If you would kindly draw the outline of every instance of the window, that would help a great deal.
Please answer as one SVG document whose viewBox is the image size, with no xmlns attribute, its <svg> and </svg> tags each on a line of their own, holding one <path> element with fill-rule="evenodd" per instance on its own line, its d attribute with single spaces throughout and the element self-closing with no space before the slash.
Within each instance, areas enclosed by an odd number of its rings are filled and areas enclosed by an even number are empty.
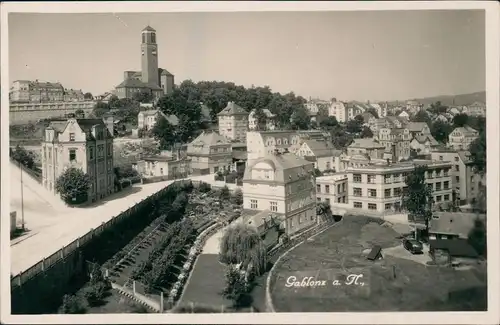
<svg viewBox="0 0 500 325">
<path fill-rule="evenodd" d="M 353 177 L 353 182 L 356 183 L 361 183 L 362 179 L 361 181 L 361 174 L 354 174 Z"/>
<path fill-rule="evenodd" d="M 449 172 L 449 169 L 447 168 L 445 169 L 444 170 L 444 176 L 447 177 Z"/>
<path fill-rule="evenodd" d="M 456 175 L 455 180 L 457 183 L 460 181 L 460 177 L 458 176 L 457 177 Z"/>
<path fill-rule="evenodd" d="M 330 204 L 330 199 L 328 198 L 326 198 L 325 201 L 329 206 Z"/>
<path fill-rule="evenodd" d="M 95 148 L 91 147 L 89 149 L 89 157 L 90 155 L 89 159 L 92 160 L 94 159 L 94 149 Z"/>
<path fill-rule="evenodd" d="M 252 200 L 254 199 L 250 200 L 251 209 L 256 209 L 258 208 L 258 204 L 257 200 Z"/>
<path fill-rule="evenodd" d="M 442 161 L 443 161 L 443 156 L 439 156 L 439 160 Z"/>
<path fill-rule="evenodd" d="M 400 174 L 394 174 L 393 176 L 394 182 L 399 182 L 400 180 Z"/>
<path fill-rule="evenodd" d="M 408 186 L 404 186 L 402 189 L 403 196 L 404 195 L 408 193 Z"/>
<path fill-rule="evenodd" d="M 445 190 L 449 189 L 449 181 L 445 181 L 443 184 L 443 186 Z"/>
<path fill-rule="evenodd" d="M 443 196 L 439 195 L 437 196 L 436 197 L 436 202 L 441 202 L 442 201 L 442 197 Z"/>
<path fill-rule="evenodd" d="M 75 141 L 75 133 L 69 133 L 69 141 Z"/>
<path fill-rule="evenodd" d="M 322 185 L 318 184 L 317 183 L 316 188 L 317 193 L 321 193 L 321 186 Z"/>
<path fill-rule="evenodd" d="M 160 168 L 160 174 L 163 175 L 163 168 Z"/>
<path fill-rule="evenodd" d="M 317 202 L 321 202 L 321 198 L 319 197 L 317 197 Z"/>
<path fill-rule="evenodd" d="M 344 183 L 342 183 L 342 192 L 345 192 L 345 188 L 346 184 Z"/>
<path fill-rule="evenodd" d="M 353 207 L 356 208 L 362 208 L 362 202 L 353 202 Z"/>
<path fill-rule="evenodd" d="M 377 195 L 377 190 L 375 189 L 368 189 L 368 195 L 371 197 L 376 197 Z"/>
<path fill-rule="evenodd" d="M 107 171 L 110 172 L 111 172 L 112 168 L 112 162 L 113 161 L 109 160 L 107 162 Z"/>
<path fill-rule="evenodd" d="M 277 202 L 273 201 L 271 201 L 270 204 L 270 211 L 276 212 L 278 211 L 278 207 Z"/>
<path fill-rule="evenodd" d="M 427 186 L 432 192 L 433 189 L 433 185 L 434 187 L 433 183 L 428 183 Z"/>
<path fill-rule="evenodd" d="M 401 196 L 401 188 L 394 188 L 394 197 L 398 197 Z"/>
<path fill-rule="evenodd" d="M 403 181 L 406 181 L 408 174 L 409 173 L 405 172 L 401 175 L 403 176 Z"/>
<path fill-rule="evenodd" d="M 373 175 L 367 175 L 367 182 L 370 183 L 375 183 L 375 176 Z"/>
<path fill-rule="evenodd" d="M 387 184 L 391 182 L 391 175 L 384 175 L 384 183 Z"/>
<path fill-rule="evenodd" d="M 75 161 L 76 161 L 76 150 L 74 149 L 70 149 L 69 152 L 69 158 L 70 162 Z"/>
<path fill-rule="evenodd" d="M 99 168 L 98 166 L 99 170 L 99 174 L 103 174 L 105 170 L 104 166 L 104 162 L 102 161 L 100 162 L 99 163 Z"/>
<path fill-rule="evenodd" d="M 361 197 L 362 195 L 362 189 L 360 188 L 353 188 L 353 195 L 356 196 Z"/>
<path fill-rule="evenodd" d="M 376 210 L 377 208 L 377 204 L 372 203 L 368 203 L 368 209 L 371 210 Z"/>
<path fill-rule="evenodd" d="M 437 182 L 435 186 L 436 186 L 436 191 L 440 191 L 441 189 L 441 182 Z"/>
<path fill-rule="evenodd" d="M 390 203 L 386 203 L 385 206 L 385 210 L 391 210 L 392 208 L 392 204 Z"/>
<path fill-rule="evenodd" d="M 330 186 L 329 185 L 325 185 L 325 193 L 330 193 Z"/>
<path fill-rule="evenodd" d="M 386 198 L 390 198 L 391 196 L 391 189 L 385 189 L 384 192 L 384 197 Z"/>
<path fill-rule="evenodd" d="M 111 143 L 107 145 L 108 149 L 107 147 L 107 155 L 110 156 L 112 155 L 113 151 L 112 145 Z"/>
<path fill-rule="evenodd" d="M 457 162 L 459 161 L 459 157 L 455 157 L 454 159 L 456 163 Z"/>
<path fill-rule="evenodd" d="M 450 200 L 450 196 L 451 195 L 447 194 L 445 195 L 444 196 L 444 201 L 449 201 Z"/>
</svg>

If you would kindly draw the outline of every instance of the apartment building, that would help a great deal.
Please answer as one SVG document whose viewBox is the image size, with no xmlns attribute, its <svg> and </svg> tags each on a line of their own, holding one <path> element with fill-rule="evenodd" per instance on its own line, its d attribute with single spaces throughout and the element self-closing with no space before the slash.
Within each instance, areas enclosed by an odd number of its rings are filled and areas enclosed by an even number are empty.
<svg viewBox="0 0 500 325">
<path fill-rule="evenodd" d="M 277 116 L 268 110 L 270 109 L 262 109 L 263 113 L 266 117 L 265 122 L 265 130 L 274 130 L 276 126 L 274 119 Z M 256 111 L 255 109 L 250 112 L 250 113 L 248 117 L 248 126 L 249 130 L 254 130 L 258 129 L 258 122 L 256 116 Z"/>
<path fill-rule="evenodd" d="M 316 206 L 316 185 L 313 173 L 313 164 L 291 153 L 279 153 L 277 149 L 274 153 L 267 154 L 255 160 L 247 166 L 243 180 L 243 193 L 244 201 L 243 206 L 244 210 L 268 211 L 278 217 L 287 235 L 291 235 L 317 223 Z"/>
<path fill-rule="evenodd" d="M 406 128 L 381 128 L 377 134 L 375 138 L 379 143 L 385 147 L 385 153 L 389 153 L 391 158 L 393 154 L 394 154 L 398 160 L 404 159 L 408 159 L 410 156 L 410 146 L 411 136 L 410 131 Z"/>
<path fill-rule="evenodd" d="M 233 102 L 228 102 L 227 106 L 218 114 L 219 130 L 219 134 L 226 137 L 231 140 L 246 141 L 246 134 L 248 130 L 248 126 L 249 113 L 244 109 Z"/>
<path fill-rule="evenodd" d="M 432 160 L 441 162 L 443 161 L 452 163 L 451 173 L 452 183 L 452 187 L 454 191 L 454 198 L 458 204 L 467 204 L 478 198 L 479 192 L 479 185 L 483 178 L 478 174 L 474 172 L 470 158 L 470 152 L 466 151 L 459 151 L 448 148 L 446 149 L 441 149 L 431 152 L 431 156 Z"/>
<path fill-rule="evenodd" d="M 215 173 L 219 171 L 232 170 L 232 155 L 231 144 L 227 138 L 215 132 L 206 132 L 204 131 L 187 146 L 187 156 L 191 161 L 191 169 L 193 174 L 200 175 Z"/>
<path fill-rule="evenodd" d="M 348 114 L 346 106 L 343 102 L 339 101 L 337 101 L 334 97 L 328 109 L 328 116 L 332 116 L 336 118 L 338 122 L 347 122 L 348 118 Z"/>
<path fill-rule="evenodd" d="M 384 152 L 386 148 L 385 146 L 372 138 L 363 138 L 361 139 L 354 139 L 353 143 L 350 144 L 347 148 L 347 155 L 350 156 L 361 155 L 365 155 L 371 158 L 379 158 L 379 159 L 383 158 Z"/>
<path fill-rule="evenodd" d="M 90 177 L 91 186 L 88 192 L 88 200 L 93 202 L 101 199 L 114 192 L 113 149 L 113 122 L 110 118 L 110 126 L 100 119 L 73 119 L 51 121 L 45 131 L 42 143 L 42 183 L 45 188 L 56 194 L 55 185 L 58 178 L 67 168 L 79 168 Z"/>
<path fill-rule="evenodd" d="M 412 162 L 396 163 L 373 163 L 360 167 L 348 167 L 345 172 L 348 178 L 348 200 L 349 204 L 353 209 L 363 211 L 361 210 L 382 214 L 391 214 L 401 211 L 401 198 L 403 194 L 407 189 L 405 182 L 407 176 L 419 165 L 427 165 L 428 169 L 426 177 L 426 182 L 433 190 L 433 197 L 435 206 L 451 202 L 452 198 L 452 189 L 451 170 L 452 164 L 448 162 L 435 162 L 423 160 L 416 160 Z"/>
<path fill-rule="evenodd" d="M 346 204 L 348 203 L 348 179 L 347 174 L 340 173 L 340 174 L 329 175 L 327 176 L 316 177 L 316 194 L 317 202 L 325 202 L 329 204 L 339 203 Z"/>
<path fill-rule="evenodd" d="M 448 138 L 448 146 L 456 150 L 468 150 L 470 145 L 473 141 L 479 137 L 479 132 L 471 127 L 466 125 L 467 126 L 459 127 L 455 128 L 450 134 Z"/>
</svg>

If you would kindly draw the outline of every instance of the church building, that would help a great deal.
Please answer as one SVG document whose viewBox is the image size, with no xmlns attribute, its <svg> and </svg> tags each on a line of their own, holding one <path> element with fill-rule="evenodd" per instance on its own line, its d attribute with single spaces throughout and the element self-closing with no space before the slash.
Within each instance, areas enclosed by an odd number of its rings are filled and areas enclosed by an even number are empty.
<svg viewBox="0 0 500 325">
<path fill-rule="evenodd" d="M 174 83 L 174 75 L 167 71 L 166 69 L 158 68 L 158 46 L 156 42 L 156 30 L 149 26 L 142 30 L 141 57 L 141 71 L 124 71 L 124 81 L 115 87 L 115 92 L 118 98 L 133 98 L 134 94 L 146 91 L 152 93 L 156 99 L 173 91 Z"/>
</svg>

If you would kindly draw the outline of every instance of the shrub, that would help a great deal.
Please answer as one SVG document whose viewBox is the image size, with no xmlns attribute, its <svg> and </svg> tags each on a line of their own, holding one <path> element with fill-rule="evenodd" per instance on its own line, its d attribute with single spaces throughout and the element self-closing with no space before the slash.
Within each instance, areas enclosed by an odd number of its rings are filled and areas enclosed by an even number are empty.
<svg viewBox="0 0 500 325">
<path fill-rule="evenodd" d="M 73 295 L 64 295 L 63 298 L 63 302 L 61 308 L 62 313 L 67 314 L 81 314 L 85 312 L 85 307 L 81 300 L 77 296 Z"/>
<path fill-rule="evenodd" d="M 202 193 L 206 193 L 211 191 L 211 185 L 207 183 L 203 182 L 201 182 L 199 186 L 199 191 Z"/>
<path fill-rule="evenodd" d="M 69 204 L 74 204 L 81 203 L 87 200 L 87 194 L 90 187 L 90 179 L 88 175 L 84 173 L 81 169 L 75 168 L 69 168 L 62 173 L 56 181 L 55 187 L 57 191 L 65 202 Z"/>
<path fill-rule="evenodd" d="M 88 303 L 91 307 L 99 305 L 104 297 L 107 290 L 106 285 L 104 282 L 98 282 L 98 283 L 90 285 L 90 286 L 86 288 L 84 292 L 84 296 Z"/>
</svg>

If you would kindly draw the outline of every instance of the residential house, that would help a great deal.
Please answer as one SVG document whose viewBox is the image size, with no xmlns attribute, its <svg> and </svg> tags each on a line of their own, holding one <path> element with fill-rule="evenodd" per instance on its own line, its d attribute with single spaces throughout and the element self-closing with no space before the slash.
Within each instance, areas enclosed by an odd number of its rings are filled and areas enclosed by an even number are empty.
<svg viewBox="0 0 500 325">
<path fill-rule="evenodd" d="M 326 202 L 332 206 L 336 203 L 348 204 L 348 180 L 347 175 L 342 173 L 338 173 L 338 174 L 316 177 L 316 194 L 317 202 Z"/>
<path fill-rule="evenodd" d="M 364 112 L 364 108 L 357 103 L 355 102 L 350 102 L 346 104 L 346 115 L 347 121 L 350 120 L 354 119 L 356 116 L 360 115 Z"/>
<path fill-rule="evenodd" d="M 376 123 L 377 118 L 370 112 L 366 112 L 361 114 L 362 118 L 363 116 L 364 124 L 367 125 L 369 127 L 374 124 Z"/>
<path fill-rule="evenodd" d="M 305 159 L 314 163 L 314 167 L 321 171 L 332 171 L 335 167 L 335 158 L 340 156 L 341 151 L 335 150 L 332 144 L 328 142 L 311 140 L 305 140 L 302 144 L 296 153 L 299 156 Z"/>
<path fill-rule="evenodd" d="M 439 121 L 443 123 L 449 123 L 450 121 L 449 117 L 446 116 L 446 112 L 445 114 L 441 114 L 437 115 L 433 118 L 433 122 L 435 122 Z"/>
<path fill-rule="evenodd" d="M 461 107 L 452 107 L 448 108 L 448 109 L 447 113 L 451 114 L 453 116 L 460 114 L 462 109 Z"/>
<path fill-rule="evenodd" d="M 406 126 L 410 132 L 410 133 L 412 137 L 413 138 L 418 135 L 431 135 L 430 129 L 426 122 L 409 122 Z"/>
<path fill-rule="evenodd" d="M 280 235 L 279 228 L 282 221 L 280 217 L 275 213 L 269 210 L 244 210 L 239 218 L 243 225 L 244 224 L 254 228 L 260 236 L 263 242 L 266 249 L 270 249 L 279 242 L 279 237 Z"/>
<path fill-rule="evenodd" d="M 138 114 L 138 129 L 146 131 L 153 129 L 157 122 L 160 117 L 164 118 L 173 126 L 177 126 L 180 120 L 174 115 L 166 115 L 161 111 L 157 109 L 150 110 L 140 111 Z"/>
<path fill-rule="evenodd" d="M 46 189 L 55 194 L 57 193 L 55 186 L 57 179 L 69 168 L 81 169 L 90 179 L 90 187 L 88 191 L 86 200 L 94 202 L 103 198 L 114 192 L 113 148 L 112 121 L 110 126 L 101 119 L 79 119 L 71 118 L 66 120 L 52 120 L 44 132 L 44 137 L 42 141 L 42 184 Z"/>
<path fill-rule="evenodd" d="M 207 132 L 203 131 L 198 137 L 188 144 L 187 151 L 187 157 L 191 159 L 191 169 L 193 174 L 202 175 L 216 173 L 220 171 L 232 170 L 232 159 L 231 144 L 227 138 L 215 132 Z"/>
<path fill-rule="evenodd" d="M 435 139 L 432 135 L 428 134 L 426 135 L 417 135 L 412 139 L 410 144 L 410 148 L 420 155 L 427 155 L 434 151 L 438 149 L 440 145 Z"/>
<path fill-rule="evenodd" d="M 350 144 L 347 149 L 347 155 L 351 156 L 358 155 L 365 155 L 371 158 L 382 158 L 386 147 L 382 144 L 375 140 L 371 138 L 363 138 L 361 139 L 354 139 L 353 143 Z"/>
<path fill-rule="evenodd" d="M 348 113 L 347 109 L 346 104 L 333 98 L 330 105 L 328 109 L 328 116 L 332 116 L 335 117 L 338 122 L 347 122 L 348 118 Z"/>
<path fill-rule="evenodd" d="M 403 110 L 403 111 L 400 112 L 397 117 L 403 118 L 409 121 L 410 115 L 407 113 L 409 112 L 407 112 Z"/>
<path fill-rule="evenodd" d="M 467 106 L 468 108 L 468 115 L 475 116 L 481 116 L 485 117 L 486 115 L 486 107 L 485 103 L 477 101 Z"/>
<path fill-rule="evenodd" d="M 218 114 L 219 130 L 219 134 L 226 137 L 231 140 L 244 141 L 246 140 L 246 134 L 248 130 L 248 125 L 249 113 L 244 109 L 233 102 L 228 102 L 227 106 L 220 112 Z"/>
<path fill-rule="evenodd" d="M 243 180 L 243 195 L 244 199 L 243 206 L 245 210 L 269 211 L 279 218 L 281 226 L 288 236 L 317 224 L 318 220 L 316 214 L 316 185 L 313 173 L 314 169 L 313 164 L 291 153 L 280 154 L 277 150 L 273 153 L 267 154 L 251 162 L 246 169 Z"/>
<path fill-rule="evenodd" d="M 404 159 L 408 159 L 410 156 L 410 147 L 411 135 L 409 129 L 405 128 L 381 128 L 375 138 L 379 144 L 385 146 L 385 153 L 389 153 L 389 158 L 394 154 L 398 160 Z"/>
<path fill-rule="evenodd" d="M 290 152 L 294 152 L 300 148 L 302 140 L 295 130 L 273 130 L 271 131 L 249 131 L 247 134 L 247 150 L 248 164 L 251 164 L 255 160 L 268 154 L 273 154 L 276 149 L 283 153 L 287 151 Z"/>
<path fill-rule="evenodd" d="M 408 190 L 405 181 L 409 173 L 413 172 L 416 166 L 422 165 L 426 165 L 428 169 L 425 182 L 433 189 L 433 198 L 436 206 L 450 202 L 452 198 L 451 177 L 450 175 L 451 163 L 447 162 L 436 162 L 425 160 L 416 160 L 409 162 L 391 163 L 389 160 L 385 163 L 371 162 L 367 165 L 358 167 L 350 166 L 345 171 L 348 177 L 348 201 L 354 210 L 359 210 L 360 213 L 367 212 L 372 212 L 376 214 L 391 214 L 401 212 L 401 196 Z"/>
<path fill-rule="evenodd" d="M 417 101 L 413 100 L 410 100 L 406 102 L 406 111 L 413 115 L 420 111 L 423 107 L 424 106 Z"/>
<path fill-rule="evenodd" d="M 470 145 L 473 141 L 479 137 L 479 132 L 469 126 L 465 125 L 466 126 L 455 128 L 450 134 L 448 138 L 448 145 L 454 149 L 459 150 L 468 150 Z"/>
<path fill-rule="evenodd" d="M 137 162 L 137 171 L 141 174 L 146 178 L 151 177 L 165 177 L 165 179 L 185 178 L 190 172 L 191 167 L 190 164 L 190 159 L 185 157 L 158 155 L 157 156 L 145 157 L 140 161 Z"/>
<path fill-rule="evenodd" d="M 431 152 L 431 159 L 437 161 L 447 161 L 452 163 L 451 178 L 452 176 L 452 187 L 454 191 L 454 198 L 457 204 L 462 204 L 462 205 L 470 203 L 477 199 L 480 195 L 479 188 L 480 183 L 484 180 L 479 174 L 475 173 L 472 164 L 470 157 L 470 153 L 467 151 L 459 151 L 448 148 L 446 149 L 441 149 Z"/>
<path fill-rule="evenodd" d="M 266 118 L 265 121 L 265 129 L 268 130 L 274 130 L 276 126 L 276 124 L 274 118 L 277 116 L 268 109 L 262 109 L 263 112 Z M 256 117 L 255 115 L 256 111 L 255 109 L 250 112 L 250 113 L 248 117 L 249 126 L 249 130 L 254 130 L 258 129 L 258 122 Z"/>
</svg>

